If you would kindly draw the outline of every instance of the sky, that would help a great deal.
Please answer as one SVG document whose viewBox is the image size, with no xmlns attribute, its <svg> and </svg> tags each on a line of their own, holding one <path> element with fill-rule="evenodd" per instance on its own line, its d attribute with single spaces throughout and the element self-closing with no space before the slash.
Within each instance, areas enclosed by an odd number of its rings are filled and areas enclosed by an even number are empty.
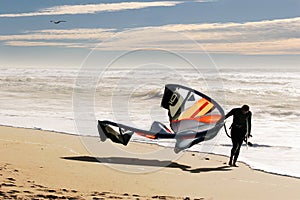
<svg viewBox="0 0 300 200">
<path fill-rule="evenodd" d="M 292 67 L 297 68 L 300 62 L 300 0 L 195 0 L 161 1 L 145 0 L 141 1 L 107 0 L 88 0 L 84 1 L 72 0 L 0 0 L 0 67 L 79 67 L 91 51 L 97 51 L 100 59 L 114 56 L 121 52 L 128 52 L 143 48 L 162 49 L 169 51 L 178 52 L 190 59 L 194 59 L 204 52 L 208 53 L 219 67 L 276 67 L 281 68 Z M 52 21 L 64 20 L 56 25 Z"/>
</svg>

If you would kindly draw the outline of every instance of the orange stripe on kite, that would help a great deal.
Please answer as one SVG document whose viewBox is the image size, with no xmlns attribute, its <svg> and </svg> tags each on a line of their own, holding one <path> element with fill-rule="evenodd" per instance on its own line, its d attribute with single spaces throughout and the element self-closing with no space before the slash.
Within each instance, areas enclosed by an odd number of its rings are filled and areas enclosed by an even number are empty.
<svg viewBox="0 0 300 200">
<path fill-rule="evenodd" d="M 157 137 L 155 135 L 151 135 L 140 132 L 135 132 L 139 135 L 150 139 L 154 139 Z"/>
<path fill-rule="evenodd" d="M 197 118 L 199 122 L 208 123 L 215 123 L 219 121 L 222 117 L 221 115 L 210 115 L 206 116 L 203 116 L 199 118 Z"/>
<path fill-rule="evenodd" d="M 155 139 L 155 136 L 153 135 L 146 135 L 148 134 L 144 135 L 146 137 L 150 139 Z"/>
<path fill-rule="evenodd" d="M 178 120 L 172 120 L 171 123 L 179 122 L 185 120 L 191 120 L 198 121 L 204 123 L 215 123 L 219 121 L 222 117 L 221 115 L 210 115 L 206 116 L 203 116 L 195 118 L 186 118 Z"/>
</svg>

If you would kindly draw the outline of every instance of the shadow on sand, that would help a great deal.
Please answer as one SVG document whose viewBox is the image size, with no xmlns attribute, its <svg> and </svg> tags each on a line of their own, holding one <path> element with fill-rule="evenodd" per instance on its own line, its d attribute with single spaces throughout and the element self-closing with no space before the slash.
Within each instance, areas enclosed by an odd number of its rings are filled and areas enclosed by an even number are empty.
<svg viewBox="0 0 300 200">
<path fill-rule="evenodd" d="M 176 162 L 168 161 L 163 161 L 151 159 L 128 158 L 120 157 L 105 157 L 105 158 L 86 156 L 71 156 L 69 157 L 62 157 L 62 159 L 77 161 L 88 162 L 98 162 L 110 164 L 134 165 L 143 166 L 161 167 L 176 168 L 192 173 L 210 172 L 217 171 L 229 171 L 232 169 L 228 166 L 212 167 L 199 168 L 193 169 L 192 170 L 190 166 L 180 164 Z"/>
<path fill-rule="evenodd" d="M 262 144 L 250 143 L 249 141 L 249 147 L 254 147 L 267 148 L 276 147 L 274 146 L 266 145 Z M 221 144 L 221 146 L 230 147 L 232 147 L 232 144 Z M 242 146 L 246 146 L 245 142 L 244 144 L 243 142 Z"/>
</svg>

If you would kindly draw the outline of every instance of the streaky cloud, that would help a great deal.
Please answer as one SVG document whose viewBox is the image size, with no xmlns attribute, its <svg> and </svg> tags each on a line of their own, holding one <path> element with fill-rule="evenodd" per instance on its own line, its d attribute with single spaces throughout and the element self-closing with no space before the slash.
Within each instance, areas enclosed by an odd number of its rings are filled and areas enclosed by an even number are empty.
<svg viewBox="0 0 300 200">
<path fill-rule="evenodd" d="M 27 31 L 23 33 L 25 34 L 9 35 L 0 35 L 0 41 L 25 40 L 44 40 L 42 41 L 51 40 L 80 40 L 85 39 L 102 40 L 107 39 L 111 37 L 115 34 L 116 29 L 104 29 L 100 28 L 86 29 L 82 28 L 80 29 L 49 29 L 41 30 Z M 11 43 L 6 43 L 9 44 Z"/>
<path fill-rule="evenodd" d="M 6 46 L 48 46 L 56 46 L 71 47 L 86 48 L 90 48 L 96 44 L 105 41 L 103 45 L 99 46 L 99 49 L 111 51 L 120 49 L 125 50 L 147 47 L 160 48 L 161 44 L 167 45 L 172 49 L 186 52 L 190 52 L 194 51 L 193 47 L 188 44 L 192 43 L 183 40 L 170 33 L 176 33 L 186 35 L 186 39 L 191 40 L 203 47 L 207 52 L 226 53 L 251 54 L 300 54 L 299 48 L 300 44 L 300 31 L 296 28 L 300 26 L 300 17 L 295 18 L 281 19 L 241 23 L 218 23 L 196 24 L 169 24 L 161 26 L 147 27 L 120 30 L 116 29 L 64 29 L 60 30 L 56 29 L 52 29 L 29 31 L 22 34 L 10 35 L 0 35 L 0 41 L 3 41 Z M 138 37 L 141 42 L 139 43 L 134 42 Z M 67 41 L 73 45 L 66 45 Z M 80 43 L 80 45 L 72 44 L 74 43 Z M 165 30 L 163 31 L 154 32 L 158 30 Z M 59 45 L 60 41 L 63 44 Z M 117 34 L 119 36 L 114 38 Z"/>
<path fill-rule="evenodd" d="M 79 43 L 73 43 L 57 42 L 48 42 L 30 41 L 9 41 L 4 43 L 7 45 L 12 46 L 18 46 L 20 47 L 25 46 L 30 47 L 30 46 L 34 47 L 39 46 L 48 46 L 46 47 L 52 46 L 59 47 L 57 46 L 64 47 L 73 47 L 78 46 L 79 48 Z"/>
<path fill-rule="evenodd" d="M 101 12 L 115 12 L 125 10 L 141 9 L 151 7 L 168 7 L 175 6 L 184 2 L 179 1 L 155 1 L 153 2 L 132 2 L 110 3 L 93 4 L 77 5 L 67 5 L 57 6 L 39 10 L 34 12 L 22 13 L 20 13 L 0 14 L 0 17 L 28 17 L 35 16 L 56 15 L 64 15 L 89 14 L 93 14 Z"/>
</svg>

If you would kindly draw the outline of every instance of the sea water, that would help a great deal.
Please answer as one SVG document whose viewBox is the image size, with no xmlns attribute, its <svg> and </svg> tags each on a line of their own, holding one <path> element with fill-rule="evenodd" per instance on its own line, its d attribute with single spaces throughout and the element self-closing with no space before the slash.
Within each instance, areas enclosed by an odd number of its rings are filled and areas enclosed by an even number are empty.
<svg viewBox="0 0 300 200">
<path fill-rule="evenodd" d="M 233 108 L 248 104 L 253 114 L 252 125 L 252 147 L 242 146 L 239 160 L 249 164 L 252 168 L 274 173 L 296 177 L 300 178 L 300 135 L 298 131 L 300 127 L 300 70 L 294 70 L 232 69 L 195 71 L 187 69 L 177 69 L 167 73 L 158 69 L 112 69 L 99 73 L 91 91 L 93 99 L 88 101 L 94 113 L 90 113 L 96 119 L 103 120 L 107 119 L 131 125 L 140 128 L 148 130 L 153 121 L 160 121 L 168 125 L 167 111 L 160 107 L 160 102 L 162 97 L 165 84 L 172 83 L 185 85 L 200 91 L 217 100 L 227 113 Z M 73 134 L 89 134 L 89 132 L 83 132 L 78 129 L 78 125 L 76 121 L 77 107 L 84 107 L 84 101 L 80 101 L 81 105 L 76 104 L 76 98 L 84 97 L 84 93 L 78 97 L 74 93 L 85 89 L 78 81 L 79 69 L 49 69 L 25 68 L 19 69 L 1 68 L 0 73 L 0 124 L 17 127 L 22 127 L 55 131 Z M 222 129 L 214 140 L 195 145 L 190 150 L 224 155 L 229 156 L 231 146 L 231 142 Z M 138 137 L 133 137 L 135 141 L 152 142 Z M 167 142 L 160 141 L 160 145 L 171 145 Z M 231 123 L 229 118 L 226 123 L 228 129 Z M 96 126 L 96 121 L 91 124 Z"/>
</svg>

